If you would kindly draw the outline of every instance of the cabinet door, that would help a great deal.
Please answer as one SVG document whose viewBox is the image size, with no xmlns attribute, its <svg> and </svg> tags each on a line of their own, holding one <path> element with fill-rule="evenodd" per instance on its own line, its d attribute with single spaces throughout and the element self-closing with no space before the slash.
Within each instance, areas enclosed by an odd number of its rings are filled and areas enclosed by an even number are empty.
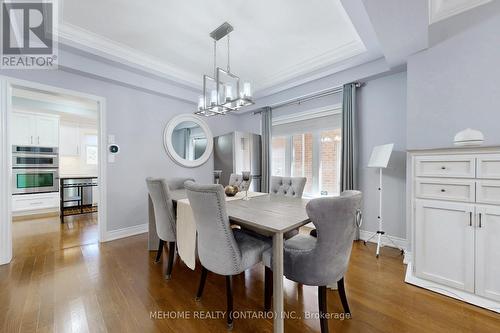
<svg viewBox="0 0 500 333">
<path fill-rule="evenodd" d="M 415 225 L 416 238 L 415 273 L 419 277 L 462 290 L 474 292 L 474 226 L 475 220 L 474 205 L 467 204 L 424 200 L 416 200 Z"/>
<path fill-rule="evenodd" d="M 493 206 L 486 206 L 478 205 L 476 209 L 477 218 L 476 235 L 476 275 L 476 294 L 485 297 L 500 301 L 500 212 L 500 208 Z"/>
<path fill-rule="evenodd" d="M 80 155 L 79 128 L 78 124 L 70 123 L 60 123 L 60 136 L 61 140 L 59 148 L 59 154 L 62 156 L 77 156 Z"/>
<path fill-rule="evenodd" d="M 37 136 L 36 140 L 35 145 L 39 146 L 50 147 L 59 147 L 59 119 L 55 117 L 36 116 L 36 128 Z"/>
<path fill-rule="evenodd" d="M 12 115 L 12 124 L 11 128 L 12 132 L 11 136 L 13 145 L 34 145 L 36 138 L 36 127 L 35 118 L 33 115 L 21 113 L 14 112 Z"/>
</svg>

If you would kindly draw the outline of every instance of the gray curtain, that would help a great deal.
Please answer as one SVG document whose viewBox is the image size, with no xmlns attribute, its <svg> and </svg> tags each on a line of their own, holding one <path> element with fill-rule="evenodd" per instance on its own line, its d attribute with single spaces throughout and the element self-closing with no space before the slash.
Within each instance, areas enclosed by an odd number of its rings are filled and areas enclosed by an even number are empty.
<svg viewBox="0 0 500 333">
<path fill-rule="evenodd" d="M 352 190 L 358 189 L 357 174 L 357 139 L 356 116 L 356 83 L 351 83 L 343 85 L 342 130 L 342 149 L 341 172 L 341 191 Z M 360 239 L 359 227 L 357 228 L 355 237 L 356 241 Z"/>
<path fill-rule="evenodd" d="M 272 129 L 272 111 L 270 107 L 265 107 L 261 112 L 262 149 L 262 154 L 261 185 L 261 192 L 269 192 L 271 173 L 271 151 Z"/>
<path fill-rule="evenodd" d="M 351 83 L 343 85 L 343 94 L 342 121 L 343 125 L 342 130 L 342 150 L 341 173 L 341 191 L 358 189 L 357 174 L 357 139 L 356 116 L 356 83 Z"/>
</svg>

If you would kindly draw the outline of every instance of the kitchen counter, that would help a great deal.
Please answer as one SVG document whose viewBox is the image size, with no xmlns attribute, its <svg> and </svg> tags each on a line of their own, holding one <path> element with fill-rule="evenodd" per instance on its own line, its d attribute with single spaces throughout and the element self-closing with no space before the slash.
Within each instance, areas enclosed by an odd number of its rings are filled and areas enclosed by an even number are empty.
<svg viewBox="0 0 500 333">
<path fill-rule="evenodd" d="M 85 175 L 61 175 L 60 174 L 59 179 L 65 179 L 63 180 L 70 179 L 95 179 L 99 178 L 97 176 Z"/>
</svg>

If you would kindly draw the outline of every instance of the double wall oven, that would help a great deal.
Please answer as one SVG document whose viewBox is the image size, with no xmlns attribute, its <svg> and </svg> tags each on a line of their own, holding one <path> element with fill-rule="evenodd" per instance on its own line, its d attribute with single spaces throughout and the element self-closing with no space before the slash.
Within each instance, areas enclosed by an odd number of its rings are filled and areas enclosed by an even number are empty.
<svg viewBox="0 0 500 333">
<path fill-rule="evenodd" d="M 12 191 L 13 195 L 24 194 L 55 192 L 59 192 L 59 165 L 58 148 L 54 147 L 13 146 L 12 156 L 13 178 L 13 187 Z"/>
</svg>

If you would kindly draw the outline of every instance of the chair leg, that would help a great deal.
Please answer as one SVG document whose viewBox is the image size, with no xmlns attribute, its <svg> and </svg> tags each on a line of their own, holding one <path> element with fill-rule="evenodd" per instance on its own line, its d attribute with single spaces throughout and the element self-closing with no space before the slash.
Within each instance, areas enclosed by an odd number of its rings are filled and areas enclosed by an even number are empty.
<svg viewBox="0 0 500 333">
<path fill-rule="evenodd" d="M 326 286 L 318 286 L 318 299 L 319 309 L 320 323 L 321 333 L 328 333 L 328 324 L 326 316 L 327 312 L 327 290 Z"/>
<path fill-rule="evenodd" d="M 264 305 L 264 309 L 266 312 L 271 310 L 271 306 L 273 290 L 273 276 L 271 268 L 270 268 L 266 266 L 265 269 L 265 293 L 264 298 L 265 300 Z"/>
<path fill-rule="evenodd" d="M 159 241 L 159 245 L 157 253 L 155 260 L 155 264 L 160 262 L 161 257 L 162 255 L 164 243 L 164 241 L 160 239 Z"/>
<path fill-rule="evenodd" d="M 167 269 L 165 278 L 168 280 L 170 280 L 172 271 L 176 247 L 175 246 L 175 242 L 169 242 L 169 246 L 168 261 Z"/>
<path fill-rule="evenodd" d="M 200 301 L 201 299 L 205 284 L 207 276 L 208 270 L 204 267 L 202 267 L 201 277 L 200 282 L 196 296 L 196 301 Z"/>
<path fill-rule="evenodd" d="M 342 305 L 345 313 L 350 315 L 351 314 L 348 303 L 345 291 L 344 282 L 344 278 L 341 278 L 337 283 L 338 290 Z"/>
<path fill-rule="evenodd" d="M 226 286 L 227 306 L 227 325 L 228 329 L 232 329 L 233 327 L 233 291 L 232 276 L 226 276 Z"/>
</svg>

